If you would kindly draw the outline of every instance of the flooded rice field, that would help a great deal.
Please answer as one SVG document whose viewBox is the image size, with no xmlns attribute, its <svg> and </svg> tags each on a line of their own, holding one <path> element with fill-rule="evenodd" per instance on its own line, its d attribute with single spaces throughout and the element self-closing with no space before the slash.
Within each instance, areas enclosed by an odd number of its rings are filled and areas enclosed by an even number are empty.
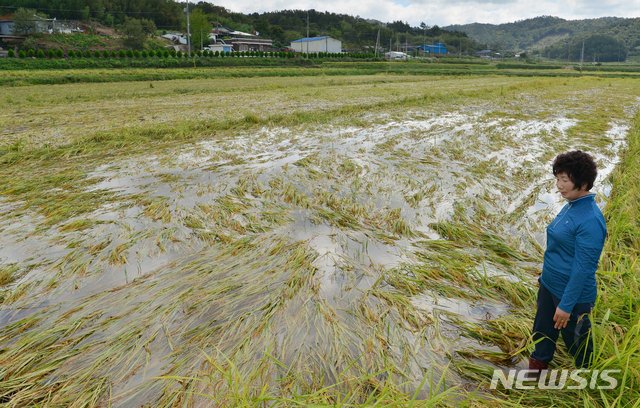
<svg viewBox="0 0 640 408">
<path fill-rule="evenodd" d="M 240 396 L 311 394 L 335 400 L 341 395 L 355 403 L 375 402 L 376 390 L 392 388 L 400 393 L 424 400 L 443 385 L 482 390 L 477 367 L 525 367 L 520 355 L 527 348 L 536 290 L 533 282 L 540 273 L 546 226 L 564 204 L 550 172 L 552 159 L 560 152 L 579 148 L 594 154 L 601 168 L 595 188 L 601 206 L 611 190 L 606 178 L 615 166 L 638 105 L 637 90 L 623 80 L 613 90 L 595 82 L 559 92 L 552 81 L 532 89 L 509 89 L 509 97 L 459 99 L 378 107 L 327 123 L 307 123 L 291 126 L 258 124 L 199 137 L 190 143 L 149 144 L 136 153 L 91 155 L 52 160 L 28 172 L 14 164 L 4 169 L 5 180 L 31 177 L 49 181 L 39 190 L 17 184 L 6 188 L 0 198 L 0 269 L 1 273 L 0 348 L 3 401 L 61 406 L 112 406 L 235 405 Z"/>
</svg>

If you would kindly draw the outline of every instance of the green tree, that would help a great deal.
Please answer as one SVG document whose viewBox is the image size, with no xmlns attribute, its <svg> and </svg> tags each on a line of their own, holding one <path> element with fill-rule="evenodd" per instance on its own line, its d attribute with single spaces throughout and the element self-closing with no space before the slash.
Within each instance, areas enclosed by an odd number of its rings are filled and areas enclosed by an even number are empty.
<svg viewBox="0 0 640 408">
<path fill-rule="evenodd" d="M 209 41 L 209 34 L 211 33 L 212 27 L 207 16 L 203 11 L 199 9 L 195 9 L 190 15 L 190 28 L 192 45 L 199 48 L 201 43 L 201 39 L 204 45 L 208 45 Z M 186 31 L 186 19 L 183 25 Z"/>
<path fill-rule="evenodd" d="M 145 19 L 140 19 L 125 17 L 125 22 L 120 28 L 121 33 L 124 35 L 125 39 L 124 41 L 128 46 L 136 48 L 141 48 L 147 36 L 155 34 L 156 30 L 156 26 L 152 21 Z"/>
<path fill-rule="evenodd" d="M 37 13 L 36 11 L 31 9 L 19 8 L 13 15 L 13 20 L 12 33 L 18 35 L 31 35 L 37 33 L 38 30 L 39 20 L 45 20 L 48 16 L 41 13 Z"/>
<path fill-rule="evenodd" d="M 148 19 L 142 18 L 141 20 L 140 18 L 140 23 L 143 29 L 144 33 L 148 36 L 153 36 L 156 34 L 157 30 L 156 24 L 152 21 Z"/>
</svg>

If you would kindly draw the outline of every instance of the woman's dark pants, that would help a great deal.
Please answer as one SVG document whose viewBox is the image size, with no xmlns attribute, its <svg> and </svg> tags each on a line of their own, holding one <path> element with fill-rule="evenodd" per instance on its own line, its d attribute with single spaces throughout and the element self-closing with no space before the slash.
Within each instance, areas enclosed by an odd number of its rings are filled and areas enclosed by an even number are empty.
<svg viewBox="0 0 640 408">
<path fill-rule="evenodd" d="M 577 368 L 588 368 L 590 364 L 590 358 L 593 351 L 593 342 L 591 336 L 591 323 L 588 316 L 595 303 L 591 302 L 576 304 L 564 329 L 555 329 L 553 318 L 560 300 L 555 296 L 540 281 L 537 303 L 537 310 L 533 327 L 533 341 L 541 340 L 535 346 L 535 350 L 530 356 L 547 364 L 552 361 L 556 348 L 556 342 L 560 333 L 568 350 L 573 357 Z"/>
</svg>

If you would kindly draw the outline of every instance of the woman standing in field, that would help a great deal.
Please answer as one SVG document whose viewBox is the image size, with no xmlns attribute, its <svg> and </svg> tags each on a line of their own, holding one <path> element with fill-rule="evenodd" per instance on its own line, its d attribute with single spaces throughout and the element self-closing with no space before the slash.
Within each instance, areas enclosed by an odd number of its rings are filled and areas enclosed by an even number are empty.
<svg viewBox="0 0 640 408">
<path fill-rule="evenodd" d="M 547 244 L 537 300 L 537 310 L 533 327 L 533 339 L 537 342 L 529 361 L 529 370 L 545 370 L 553 358 L 556 348 L 556 342 L 560 333 L 578 368 L 589 368 L 593 347 L 589 314 L 595 303 L 597 292 L 595 275 L 607 232 L 605 220 L 594 200 L 594 195 L 589 193 L 597 176 L 597 168 L 594 159 L 588 154 L 578 150 L 558 155 L 553 164 L 553 173 L 556 178 L 556 185 L 562 196 L 569 201 L 547 228 Z"/>
</svg>

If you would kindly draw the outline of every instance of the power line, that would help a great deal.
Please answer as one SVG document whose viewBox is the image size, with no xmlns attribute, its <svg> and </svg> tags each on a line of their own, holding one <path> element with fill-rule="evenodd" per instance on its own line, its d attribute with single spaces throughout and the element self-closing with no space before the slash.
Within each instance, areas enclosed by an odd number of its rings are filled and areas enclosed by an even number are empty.
<svg viewBox="0 0 640 408">
<path fill-rule="evenodd" d="M 31 8 L 27 6 L 27 8 L 38 11 L 44 11 L 77 12 L 99 13 L 110 14 L 166 14 L 163 12 L 156 11 L 152 12 L 118 11 L 102 11 L 82 10 L 60 9 Z M 26 8 L 24 7 L 4 6 L 0 6 L 0 9 L 13 9 Z"/>
</svg>

